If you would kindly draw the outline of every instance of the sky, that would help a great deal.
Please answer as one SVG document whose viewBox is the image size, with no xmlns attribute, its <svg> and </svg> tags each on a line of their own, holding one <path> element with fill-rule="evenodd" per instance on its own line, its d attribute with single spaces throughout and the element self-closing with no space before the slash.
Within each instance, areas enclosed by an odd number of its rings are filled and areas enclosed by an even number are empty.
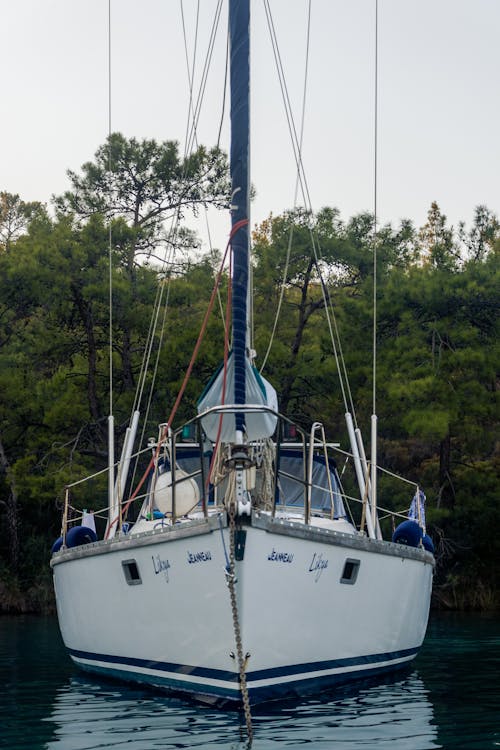
<svg viewBox="0 0 500 750">
<path fill-rule="evenodd" d="M 197 0 L 109 0 L 88 0 L 0 0 L 2 94 L 0 98 L 0 189 L 19 194 L 23 200 L 49 201 L 69 187 L 66 170 L 78 170 L 105 141 L 110 127 L 129 137 L 185 141 L 189 104 L 188 76 L 182 29 L 184 23 L 190 60 L 194 47 Z M 476 205 L 485 204 L 498 216 L 500 212 L 500 0 L 378 0 L 377 210 L 381 222 L 396 225 L 405 217 L 422 226 L 432 201 L 436 200 L 451 225 L 471 224 Z M 375 0 L 311 0 L 309 48 L 304 122 L 302 118 L 309 4 L 304 0 L 269 0 L 297 131 L 303 131 L 303 161 L 313 210 L 335 205 L 345 220 L 362 211 L 373 211 L 375 198 Z M 257 193 L 252 208 L 252 225 L 295 205 L 296 171 L 262 0 L 254 0 L 252 14 L 252 182 Z M 226 15 L 224 7 L 197 130 L 198 142 L 211 146 L 217 141 L 223 96 Z M 201 0 L 194 88 L 199 84 L 216 5 L 215 0 Z M 215 220 L 216 246 L 225 245 L 227 219 Z M 222 127 L 222 146 L 229 147 L 227 115 Z"/>
</svg>

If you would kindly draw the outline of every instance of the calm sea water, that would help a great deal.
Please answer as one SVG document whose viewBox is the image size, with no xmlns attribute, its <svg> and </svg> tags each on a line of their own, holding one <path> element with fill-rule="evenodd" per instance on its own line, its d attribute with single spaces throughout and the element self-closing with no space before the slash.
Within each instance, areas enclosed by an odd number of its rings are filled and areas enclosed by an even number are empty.
<svg viewBox="0 0 500 750">
<path fill-rule="evenodd" d="M 394 678 L 371 682 L 346 690 L 300 701 L 282 703 L 253 710 L 254 737 L 252 750 L 311 747 L 320 749 L 421 750 L 443 748 L 456 750 L 500 748 L 500 619 L 486 616 L 432 616 L 426 642 L 413 667 Z M 141 690 L 82 676 L 66 656 L 55 618 L 0 618 L 0 747 L 12 750 L 91 750 L 99 748 L 133 750 L 200 748 L 234 750 L 246 748 L 244 724 L 239 714 L 202 708 Z"/>
</svg>

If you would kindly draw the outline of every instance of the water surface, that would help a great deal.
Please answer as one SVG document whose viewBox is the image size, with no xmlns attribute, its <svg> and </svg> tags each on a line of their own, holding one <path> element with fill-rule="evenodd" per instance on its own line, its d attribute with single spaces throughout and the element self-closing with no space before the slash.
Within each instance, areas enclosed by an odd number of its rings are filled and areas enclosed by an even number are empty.
<svg viewBox="0 0 500 750">
<path fill-rule="evenodd" d="M 303 749 L 305 745 L 322 749 L 426 750 L 431 747 L 456 750 L 500 748 L 500 688 L 499 684 L 500 650 L 500 619 L 486 616 L 432 616 L 425 645 L 412 667 L 394 676 L 298 701 L 287 701 L 253 709 L 254 750 Z M 103 747 L 130 750 L 205 748 L 212 750 L 238 750 L 247 746 L 243 719 L 239 714 L 204 708 L 172 698 L 155 695 L 148 690 L 103 681 L 79 673 L 66 656 L 55 618 L 0 618 L 0 747 L 12 750 L 92 750 Z"/>
</svg>

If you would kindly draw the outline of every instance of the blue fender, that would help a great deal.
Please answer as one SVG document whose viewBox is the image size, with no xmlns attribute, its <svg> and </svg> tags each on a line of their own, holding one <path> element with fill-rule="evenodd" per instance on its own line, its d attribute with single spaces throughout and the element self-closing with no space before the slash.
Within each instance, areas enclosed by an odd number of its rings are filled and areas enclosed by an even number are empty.
<svg viewBox="0 0 500 750">
<path fill-rule="evenodd" d="M 62 546 L 63 542 L 63 541 L 62 537 L 59 537 L 53 544 L 51 550 L 52 554 L 60 550 Z"/>
<path fill-rule="evenodd" d="M 425 534 L 422 539 L 422 544 L 424 548 L 425 549 L 433 554 L 435 553 L 435 548 L 433 542 L 431 538 L 428 534 Z"/>
<path fill-rule="evenodd" d="M 407 520 L 398 525 L 393 534 L 392 539 L 394 543 L 415 547 L 419 546 L 423 536 L 422 528 L 413 520 Z"/>
<path fill-rule="evenodd" d="M 92 543 L 97 541 L 97 535 L 93 530 L 85 526 L 75 526 L 68 530 L 66 537 L 66 546 L 69 548 L 80 546 L 86 544 Z"/>
</svg>

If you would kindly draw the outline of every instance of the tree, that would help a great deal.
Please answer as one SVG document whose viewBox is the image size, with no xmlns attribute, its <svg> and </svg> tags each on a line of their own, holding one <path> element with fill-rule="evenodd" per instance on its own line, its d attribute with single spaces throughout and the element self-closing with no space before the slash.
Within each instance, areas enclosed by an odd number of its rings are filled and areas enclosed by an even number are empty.
<svg viewBox="0 0 500 750">
<path fill-rule="evenodd" d="M 9 557 L 11 569 L 28 564 L 26 544 L 20 545 L 18 540 L 19 518 L 22 518 L 23 540 L 28 539 L 33 529 L 54 535 L 58 521 L 53 512 L 54 500 L 61 488 L 77 474 L 90 473 L 101 468 L 106 455 L 106 419 L 109 395 L 108 230 L 101 216 L 95 214 L 81 227 L 68 215 L 52 221 L 46 215 L 32 221 L 26 233 L 13 243 L 11 252 L 0 254 L 0 392 L 0 518 L 2 530 L 0 552 Z M 117 251 L 113 249 L 114 315 L 113 355 L 117 438 L 129 415 L 133 395 L 127 388 L 116 354 L 121 354 L 124 328 L 130 333 L 132 358 L 130 364 L 132 371 L 139 370 L 157 282 L 155 271 L 145 268 L 136 269 L 136 292 L 140 302 L 131 307 L 131 288 L 124 280 L 125 272 L 120 265 Z"/>
<path fill-rule="evenodd" d="M 153 140 L 127 139 L 119 133 L 109 135 L 106 143 L 97 150 L 94 161 L 83 164 L 81 176 L 71 171 L 67 172 L 73 189 L 54 201 L 60 213 L 75 215 L 82 223 L 97 214 L 109 220 L 121 220 L 115 226 L 119 239 L 117 246 L 120 262 L 127 275 L 132 293 L 132 306 L 137 303 L 137 270 L 140 266 L 139 256 L 150 258 L 163 253 L 168 245 L 178 248 L 194 247 L 196 243 L 192 232 L 181 226 L 181 222 L 188 211 L 194 214 L 209 204 L 219 207 L 227 207 L 230 192 L 227 174 L 227 159 L 219 148 L 207 149 L 203 146 L 184 158 L 180 157 L 178 144 L 172 140 L 159 144 Z M 123 332 L 122 357 L 123 372 L 128 388 L 134 385 L 132 368 L 131 331 L 125 328 Z"/>
<path fill-rule="evenodd" d="M 486 229 L 494 224 L 491 214 L 481 214 L 468 236 L 475 250 L 459 263 L 418 261 L 419 238 L 410 222 L 381 227 L 377 233 L 378 271 L 378 399 L 380 463 L 423 484 L 427 493 L 431 534 L 434 523 L 456 547 L 453 557 L 440 570 L 441 581 L 450 572 L 463 581 L 493 581 L 499 566 L 487 530 L 498 526 L 498 402 L 500 238 Z M 7 251 L 0 255 L 0 563 L 31 581 L 45 569 L 51 541 L 59 532 L 59 514 L 53 500 L 68 482 L 105 466 L 105 424 L 109 394 L 108 291 L 109 222 L 98 211 L 83 219 L 69 211 L 54 218 L 38 211 Z M 255 345 L 262 358 L 267 348 L 284 277 L 282 309 L 265 373 L 281 392 L 281 405 L 306 426 L 319 413 L 329 434 L 343 441 L 343 414 L 320 280 L 320 270 L 333 306 L 360 427 L 371 415 L 373 217 L 363 213 L 344 223 L 335 209 L 325 209 L 314 216 L 301 210 L 270 218 L 255 231 Z M 114 410 L 118 436 L 125 425 L 135 396 L 130 379 L 139 371 L 159 278 L 156 270 L 133 260 L 133 284 L 125 259 L 134 240 L 134 228 L 119 214 L 111 219 L 112 238 Z M 166 322 L 146 434 L 166 419 L 183 378 L 209 298 L 213 271 L 210 259 L 194 260 L 172 273 Z M 222 359 L 223 325 L 220 315 L 211 317 L 175 424 L 190 416 L 202 389 Z M 380 476 L 380 505 L 399 510 L 408 505 L 407 489 L 394 492 L 385 476 Z M 101 493 L 85 488 L 85 506 L 95 508 Z M 448 229 L 436 213 L 435 224 L 444 230 L 444 247 Z"/>
<path fill-rule="evenodd" d="M 279 398 L 281 409 L 286 413 L 293 400 L 295 411 L 301 401 L 304 388 L 310 388 L 310 379 L 306 370 L 300 365 L 299 354 L 303 345 L 305 331 L 314 315 L 325 306 L 321 285 L 320 270 L 326 281 L 329 276 L 344 279 L 344 283 L 352 283 L 352 269 L 346 248 L 348 241 L 341 234 L 337 210 L 324 209 L 315 216 L 301 208 L 267 220 L 253 234 L 254 245 L 253 252 L 255 260 L 254 284 L 263 304 L 259 306 L 259 317 L 256 328 L 256 340 L 263 356 L 276 312 L 277 304 L 283 285 L 283 303 L 275 348 L 268 371 L 280 383 Z M 285 340 L 290 342 L 288 346 L 284 345 Z M 317 349 L 318 341 L 312 347 Z"/>
<path fill-rule="evenodd" d="M 31 220 L 38 214 L 42 215 L 45 211 L 44 206 L 38 202 L 25 202 L 20 199 L 19 195 L 2 191 L 0 194 L 0 248 L 8 252 L 11 248 L 12 244 L 17 240 L 19 236 L 25 232 Z"/>
<path fill-rule="evenodd" d="M 420 229 L 419 236 L 424 256 L 423 260 L 436 268 L 452 271 L 456 269 L 461 260 L 459 251 L 455 241 L 454 232 L 453 228 L 446 225 L 447 220 L 446 216 L 442 213 L 437 203 L 433 201 L 429 210 L 426 224 Z"/>
<path fill-rule="evenodd" d="M 459 226 L 459 237 L 466 249 L 467 257 L 471 260 L 478 262 L 482 262 L 493 249 L 496 243 L 500 238 L 500 225 L 494 213 L 482 204 L 476 207 L 474 215 L 474 222 L 472 228 L 467 232 L 463 221 Z"/>
<path fill-rule="evenodd" d="M 253 234 L 255 263 L 255 289 L 262 296 L 256 330 L 256 340 L 261 354 L 266 350 L 268 333 L 273 329 L 275 308 L 279 298 L 283 293 L 283 306 L 273 352 L 269 359 L 271 374 L 275 371 L 281 385 L 280 404 L 285 411 L 292 402 L 295 409 L 300 404 L 300 416 L 304 403 L 304 393 L 323 393 L 325 379 L 332 379 L 332 345 L 323 312 L 325 295 L 330 300 L 340 317 L 352 298 L 353 304 L 350 312 L 360 323 L 363 333 L 372 326 L 371 315 L 372 306 L 374 229 L 373 216 L 368 213 L 358 214 L 345 223 L 341 220 L 337 209 L 325 208 L 314 215 L 300 208 L 277 217 L 271 217 L 260 225 Z M 389 224 L 377 232 L 378 273 L 382 277 L 394 268 L 407 269 L 417 256 L 418 244 L 415 230 L 410 221 L 403 221 L 395 232 Z M 364 352 L 359 366 L 360 375 L 365 381 L 367 356 L 363 346 L 357 352 Z M 370 302 L 367 306 L 355 303 L 359 297 Z M 304 342 L 306 329 L 308 333 L 306 346 Z M 312 320 L 317 324 L 313 329 Z"/>
<path fill-rule="evenodd" d="M 162 244 L 176 242 L 178 226 L 187 212 L 197 213 L 199 209 L 209 204 L 219 207 L 227 207 L 230 191 L 227 176 L 227 163 L 225 155 L 217 148 L 207 149 L 203 146 L 184 158 L 180 156 L 177 141 L 167 141 L 160 144 L 153 140 L 126 139 L 121 133 L 113 133 L 108 137 L 107 142 L 96 151 L 94 162 L 87 162 L 82 167 L 82 175 L 68 171 L 72 189 L 55 199 L 56 208 L 63 213 L 73 213 L 82 221 L 97 213 L 108 218 L 122 217 L 131 231 L 128 244 L 122 248 L 122 262 L 131 274 L 138 253 L 149 254 Z M 173 219 L 174 233 L 166 227 L 167 219 Z"/>
</svg>

